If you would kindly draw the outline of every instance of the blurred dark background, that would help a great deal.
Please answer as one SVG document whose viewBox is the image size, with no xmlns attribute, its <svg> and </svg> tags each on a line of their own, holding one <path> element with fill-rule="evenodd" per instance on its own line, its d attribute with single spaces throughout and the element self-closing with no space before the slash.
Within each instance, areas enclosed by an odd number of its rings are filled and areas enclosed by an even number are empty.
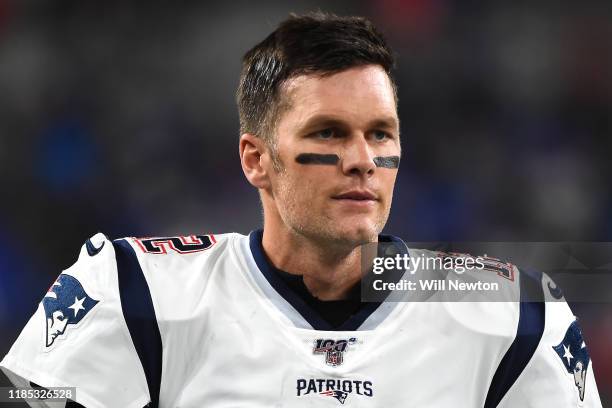
<svg viewBox="0 0 612 408">
<path fill-rule="evenodd" d="M 438 0 L 407 0 L 260 2 L 168 2 L 0 0 L 0 173 L 3 177 L 0 210 L 0 356 L 6 353 L 56 275 L 75 261 L 82 242 L 99 230 L 112 237 L 237 231 L 247 233 L 261 224 L 258 196 L 242 175 L 238 157 L 238 120 L 234 100 L 242 54 L 265 36 L 290 12 L 320 10 L 370 17 L 386 35 L 396 52 L 404 154 L 388 231 L 410 241 L 470 240 L 488 241 L 612 241 L 612 163 L 612 5 L 609 1 L 563 2 L 485 2 Z M 612 304 L 572 304 L 583 325 L 604 405 L 612 404 Z"/>
</svg>

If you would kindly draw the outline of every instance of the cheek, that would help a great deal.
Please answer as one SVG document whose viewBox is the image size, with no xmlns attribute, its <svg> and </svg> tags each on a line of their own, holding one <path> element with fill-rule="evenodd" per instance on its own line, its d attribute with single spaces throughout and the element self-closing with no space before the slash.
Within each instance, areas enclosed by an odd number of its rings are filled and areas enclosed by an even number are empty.
<svg viewBox="0 0 612 408">
<path fill-rule="evenodd" d="M 293 211 L 302 212 L 307 212 L 311 206 L 315 205 L 319 199 L 325 196 L 326 186 L 331 175 L 323 173 L 322 169 L 314 169 L 307 170 L 291 168 L 287 168 L 285 173 L 277 179 L 276 188 L 279 198 L 283 203 L 278 204 L 289 208 Z"/>
<path fill-rule="evenodd" d="M 303 191 L 312 191 L 324 189 L 325 187 L 334 176 L 333 170 L 334 166 L 316 165 L 303 165 L 295 163 L 294 165 L 286 168 L 285 177 L 287 183 L 291 183 L 296 190 Z"/>
<path fill-rule="evenodd" d="M 381 177 L 382 186 L 387 193 L 392 194 L 394 189 L 397 175 L 397 171 L 391 171 L 387 170 L 386 173 L 388 174 L 384 174 L 382 178 Z"/>
</svg>

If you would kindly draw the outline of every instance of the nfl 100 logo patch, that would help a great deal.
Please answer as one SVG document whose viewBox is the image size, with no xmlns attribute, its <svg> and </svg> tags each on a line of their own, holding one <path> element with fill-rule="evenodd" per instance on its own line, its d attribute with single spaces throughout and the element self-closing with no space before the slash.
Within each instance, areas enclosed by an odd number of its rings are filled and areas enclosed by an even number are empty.
<svg viewBox="0 0 612 408">
<path fill-rule="evenodd" d="M 348 346 L 356 343 L 358 340 L 354 337 L 347 339 L 341 339 L 337 340 L 333 339 L 316 339 L 314 343 L 313 354 L 325 354 L 325 363 L 330 366 L 335 367 L 340 366 L 344 360 L 344 353 L 348 350 Z"/>
</svg>

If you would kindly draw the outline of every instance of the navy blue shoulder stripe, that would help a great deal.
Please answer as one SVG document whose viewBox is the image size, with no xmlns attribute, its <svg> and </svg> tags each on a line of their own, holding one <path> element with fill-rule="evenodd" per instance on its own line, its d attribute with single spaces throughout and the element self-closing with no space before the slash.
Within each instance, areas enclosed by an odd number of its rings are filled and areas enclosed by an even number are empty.
<svg viewBox="0 0 612 408">
<path fill-rule="evenodd" d="M 516 337 L 501 361 L 494 375 L 485 400 L 484 408 L 492 408 L 496 407 L 525 368 L 535 352 L 543 334 L 545 322 L 545 309 L 544 296 L 541 281 L 542 273 L 530 271 L 520 271 L 520 311 Z"/>
<path fill-rule="evenodd" d="M 162 370 L 162 345 L 161 336 L 158 325 L 149 288 L 142 270 L 133 249 L 126 240 L 118 240 L 113 242 L 116 256 L 120 296 L 123 313 L 133 342 L 145 373 L 151 402 L 148 407 L 157 408 L 159 404 L 159 398 Z"/>
</svg>

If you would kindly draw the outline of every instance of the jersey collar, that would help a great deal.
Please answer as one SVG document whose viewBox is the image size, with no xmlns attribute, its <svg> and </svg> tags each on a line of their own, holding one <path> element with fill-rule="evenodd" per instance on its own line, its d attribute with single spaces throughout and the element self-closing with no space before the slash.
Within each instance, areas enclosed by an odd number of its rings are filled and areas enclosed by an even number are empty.
<svg viewBox="0 0 612 408">
<path fill-rule="evenodd" d="M 354 331 L 360 329 L 367 320 L 376 320 L 379 322 L 383 319 L 372 319 L 375 312 L 379 311 L 383 314 L 388 314 L 388 307 L 384 312 L 380 306 L 384 302 L 370 302 L 364 303 L 360 309 L 339 326 L 334 328 L 324 319 L 293 290 L 287 284 L 278 274 L 275 267 L 270 263 L 264 252 L 262 244 L 263 230 L 259 229 L 251 232 L 249 235 L 249 245 L 254 260 L 258 268 L 274 290 L 298 312 L 315 330 L 334 331 Z M 406 246 L 400 238 L 389 235 L 378 235 L 379 242 L 395 243 L 402 253 L 408 253 Z"/>
</svg>

